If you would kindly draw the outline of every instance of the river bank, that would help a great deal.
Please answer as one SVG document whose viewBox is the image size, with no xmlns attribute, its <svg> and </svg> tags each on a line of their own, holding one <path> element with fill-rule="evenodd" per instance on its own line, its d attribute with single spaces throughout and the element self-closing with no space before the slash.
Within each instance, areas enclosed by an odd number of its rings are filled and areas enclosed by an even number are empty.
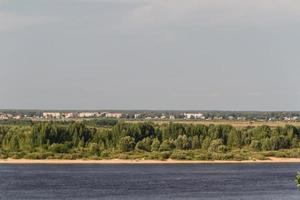
<svg viewBox="0 0 300 200">
<path fill-rule="evenodd" d="M 246 163 L 244 164 L 251 163 L 300 163 L 300 158 L 280 158 L 270 157 L 266 160 L 245 160 L 241 161 L 229 160 L 213 160 L 209 161 L 195 160 L 175 160 L 171 159 L 165 160 L 131 160 L 121 159 L 99 160 L 85 160 L 81 159 L 75 160 L 53 159 L 36 160 L 30 159 L 0 159 L 0 164 L 227 164 Z"/>
</svg>

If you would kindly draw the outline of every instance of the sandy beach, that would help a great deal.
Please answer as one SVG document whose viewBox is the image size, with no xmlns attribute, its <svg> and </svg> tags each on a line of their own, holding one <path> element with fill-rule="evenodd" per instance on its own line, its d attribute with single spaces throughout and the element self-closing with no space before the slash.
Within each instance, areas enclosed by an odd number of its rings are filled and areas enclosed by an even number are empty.
<svg viewBox="0 0 300 200">
<path fill-rule="evenodd" d="M 0 159 L 0 164 L 228 164 L 243 163 L 247 164 L 252 163 L 299 163 L 300 165 L 300 158 L 279 158 L 271 157 L 267 160 L 246 160 L 242 161 L 222 160 L 206 161 L 184 160 L 174 160 L 170 159 L 162 161 L 160 160 L 125 160 L 121 159 L 101 160 L 84 160 L 80 159 L 76 160 L 66 160 L 60 159 L 62 160 L 48 159 L 42 160 L 20 159 Z"/>
</svg>

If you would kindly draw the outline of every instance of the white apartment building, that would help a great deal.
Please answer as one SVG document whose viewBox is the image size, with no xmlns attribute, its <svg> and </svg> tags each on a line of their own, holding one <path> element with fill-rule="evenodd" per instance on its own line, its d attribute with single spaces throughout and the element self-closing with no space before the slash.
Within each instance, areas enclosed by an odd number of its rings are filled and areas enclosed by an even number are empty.
<svg viewBox="0 0 300 200">
<path fill-rule="evenodd" d="M 48 118 L 46 119 L 51 118 L 60 118 L 61 116 L 62 115 L 58 112 L 44 112 L 43 114 L 43 118 Z"/>
<path fill-rule="evenodd" d="M 122 117 L 122 113 L 105 113 L 105 117 L 110 118 L 121 118 Z"/>
<path fill-rule="evenodd" d="M 98 113 L 96 112 L 80 112 L 78 115 L 78 117 L 83 118 L 87 118 L 94 117 L 98 116 Z"/>
<path fill-rule="evenodd" d="M 184 118 L 187 119 L 205 119 L 204 115 L 201 113 L 184 113 Z"/>
</svg>

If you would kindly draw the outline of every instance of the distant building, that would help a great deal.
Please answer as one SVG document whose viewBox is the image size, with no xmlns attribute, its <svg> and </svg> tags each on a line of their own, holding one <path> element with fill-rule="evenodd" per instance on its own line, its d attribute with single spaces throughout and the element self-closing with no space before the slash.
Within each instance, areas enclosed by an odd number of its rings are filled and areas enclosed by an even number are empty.
<svg viewBox="0 0 300 200">
<path fill-rule="evenodd" d="M 296 121 L 300 118 L 296 116 L 292 117 L 284 117 L 284 120 L 287 121 Z"/>
<path fill-rule="evenodd" d="M 222 116 L 218 117 L 216 116 L 212 119 L 217 120 L 223 120 L 223 117 Z"/>
<path fill-rule="evenodd" d="M 44 112 L 43 114 L 43 118 L 49 119 L 50 118 L 60 118 L 61 116 L 62 115 L 58 112 Z"/>
<path fill-rule="evenodd" d="M 74 113 L 65 113 L 62 115 L 66 118 L 75 118 L 76 116 L 76 114 Z"/>
<path fill-rule="evenodd" d="M 170 120 L 174 120 L 175 118 L 175 116 L 174 115 L 170 115 L 169 118 Z"/>
<path fill-rule="evenodd" d="M 96 117 L 98 113 L 96 112 L 80 112 L 78 115 L 79 118 L 87 118 Z"/>
<path fill-rule="evenodd" d="M 141 118 L 141 114 L 134 114 L 134 118 L 137 119 Z"/>
<path fill-rule="evenodd" d="M 5 115 L 9 118 L 13 118 L 13 115 L 8 113 Z"/>
<path fill-rule="evenodd" d="M 3 120 L 8 119 L 7 115 L 4 113 L 0 113 L 0 120 Z"/>
<path fill-rule="evenodd" d="M 166 119 L 166 117 L 167 116 L 163 115 L 159 118 L 162 119 Z"/>
<path fill-rule="evenodd" d="M 12 118 L 18 120 L 21 119 L 21 115 L 17 115 Z"/>
<path fill-rule="evenodd" d="M 205 119 L 204 115 L 201 113 L 184 113 L 184 118 L 187 119 Z"/>
<path fill-rule="evenodd" d="M 296 121 L 300 118 L 298 116 L 294 116 L 292 119 L 295 121 Z"/>
<path fill-rule="evenodd" d="M 246 120 L 246 117 L 238 117 L 237 120 L 244 121 Z"/>
<path fill-rule="evenodd" d="M 107 113 L 106 112 L 105 117 L 110 118 L 121 118 L 122 117 L 122 113 Z"/>
<path fill-rule="evenodd" d="M 229 116 L 228 118 L 229 120 L 233 120 L 236 119 L 232 116 Z"/>
</svg>

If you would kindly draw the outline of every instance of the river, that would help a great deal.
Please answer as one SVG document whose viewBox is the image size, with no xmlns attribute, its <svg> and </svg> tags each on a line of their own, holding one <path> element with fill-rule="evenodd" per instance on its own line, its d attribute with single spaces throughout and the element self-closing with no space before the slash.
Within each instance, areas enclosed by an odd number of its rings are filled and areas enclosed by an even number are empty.
<svg viewBox="0 0 300 200">
<path fill-rule="evenodd" d="M 111 200 L 118 199 L 138 200 L 167 199 L 189 199 L 212 200 L 300 200 L 300 191 L 296 188 L 294 180 L 297 171 L 300 170 L 300 164 L 139 164 L 135 165 L 129 164 L 118 164 L 112 165 L 106 164 L 100 165 L 96 164 L 52 165 L 34 164 L 36 165 L 24 165 L 4 164 L 0 166 L 0 199 L 6 200 L 43 199 L 47 200 L 54 199 L 62 199 L 67 200 L 82 199 L 86 200 L 103 199 Z"/>
</svg>

